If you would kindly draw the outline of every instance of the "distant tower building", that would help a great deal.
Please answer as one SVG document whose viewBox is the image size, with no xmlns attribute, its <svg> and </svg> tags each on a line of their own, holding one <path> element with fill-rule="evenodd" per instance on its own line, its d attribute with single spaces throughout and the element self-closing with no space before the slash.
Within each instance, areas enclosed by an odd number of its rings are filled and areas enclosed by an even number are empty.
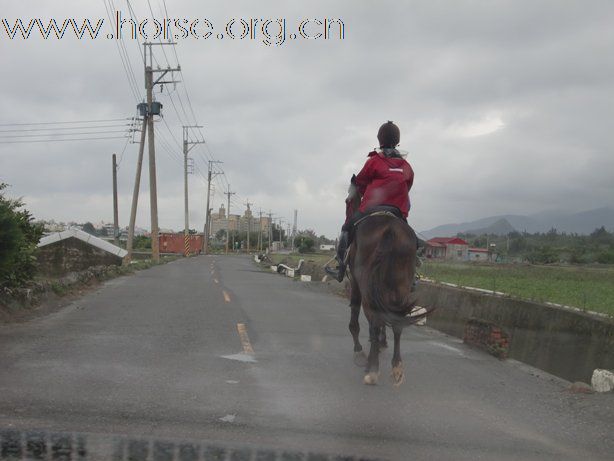
<svg viewBox="0 0 614 461">
<path fill-rule="evenodd" d="M 212 212 L 211 220 L 211 224 L 210 237 L 214 237 L 220 230 L 225 230 L 227 226 L 226 210 L 224 204 L 222 204 L 219 209 L 217 215 Z"/>
</svg>

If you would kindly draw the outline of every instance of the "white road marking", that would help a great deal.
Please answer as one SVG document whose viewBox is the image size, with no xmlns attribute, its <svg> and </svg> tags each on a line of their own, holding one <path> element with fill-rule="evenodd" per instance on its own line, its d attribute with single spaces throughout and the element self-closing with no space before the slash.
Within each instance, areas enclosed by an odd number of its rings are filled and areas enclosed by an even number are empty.
<svg viewBox="0 0 614 461">
<path fill-rule="evenodd" d="M 249 363 L 257 363 L 257 361 L 253 355 L 249 354 L 242 353 L 238 353 L 238 354 L 227 355 L 221 356 L 221 358 Z"/>
<path fill-rule="evenodd" d="M 226 383 L 231 384 L 237 384 L 240 382 L 237 380 L 226 380 Z"/>
<path fill-rule="evenodd" d="M 235 418 L 236 418 L 236 414 L 229 414 L 221 418 L 218 419 L 223 422 L 227 422 L 231 423 L 234 422 Z"/>
<path fill-rule="evenodd" d="M 447 345 L 447 344 L 435 341 L 429 341 L 429 345 L 430 344 L 437 346 L 438 346 L 447 350 L 453 351 L 463 356 L 465 355 L 463 351 L 453 346 Z"/>
<path fill-rule="evenodd" d="M 227 291 L 223 290 L 223 296 L 226 303 L 230 303 L 231 299 L 229 293 Z"/>
</svg>

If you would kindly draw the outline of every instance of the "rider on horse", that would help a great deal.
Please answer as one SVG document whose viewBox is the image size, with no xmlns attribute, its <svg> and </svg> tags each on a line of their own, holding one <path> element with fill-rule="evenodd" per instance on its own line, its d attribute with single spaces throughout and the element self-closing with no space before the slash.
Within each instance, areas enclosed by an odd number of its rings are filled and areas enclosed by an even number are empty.
<svg viewBox="0 0 614 461">
<path fill-rule="evenodd" d="M 359 174 L 352 177 L 350 190 L 350 194 L 346 200 L 346 220 L 342 228 L 337 248 L 336 260 L 338 265 L 335 269 L 328 267 L 325 270 L 340 282 L 344 279 L 346 268 L 345 258 L 347 249 L 351 243 L 352 230 L 356 222 L 365 216 L 377 206 L 388 206 L 400 218 L 406 221 L 410 207 L 409 192 L 413 183 L 414 173 L 408 162 L 404 159 L 396 148 L 400 141 L 400 130 L 393 122 L 389 121 L 380 126 L 377 136 L 381 148 L 368 154 L 368 159 Z M 360 194 L 361 199 L 359 208 L 355 209 L 354 193 Z"/>
</svg>

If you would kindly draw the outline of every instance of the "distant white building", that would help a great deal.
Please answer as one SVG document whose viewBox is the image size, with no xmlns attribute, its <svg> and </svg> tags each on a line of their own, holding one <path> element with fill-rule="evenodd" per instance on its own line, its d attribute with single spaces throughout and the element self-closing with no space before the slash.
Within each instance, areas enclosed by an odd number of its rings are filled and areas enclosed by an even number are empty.
<svg viewBox="0 0 614 461">
<path fill-rule="evenodd" d="M 322 251 L 334 251 L 335 249 L 335 245 L 333 244 L 321 244 L 319 248 L 321 252 Z"/>
<path fill-rule="evenodd" d="M 469 248 L 468 251 L 468 255 L 469 261 L 487 261 L 490 259 L 489 256 L 489 252 L 487 249 L 479 248 Z"/>
</svg>

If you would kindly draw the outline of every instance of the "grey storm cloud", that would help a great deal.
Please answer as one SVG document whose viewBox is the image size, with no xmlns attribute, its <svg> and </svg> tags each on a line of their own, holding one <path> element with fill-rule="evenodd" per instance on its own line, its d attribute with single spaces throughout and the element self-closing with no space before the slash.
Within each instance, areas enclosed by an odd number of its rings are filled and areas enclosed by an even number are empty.
<svg viewBox="0 0 614 461">
<path fill-rule="evenodd" d="M 395 120 L 402 129 L 401 144 L 416 172 L 410 221 L 417 229 L 504 213 L 525 213 L 564 208 L 576 211 L 614 204 L 614 166 L 610 125 L 614 110 L 614 5 L 607 1 L 420 1 L 206 2 L 166 0 L 169 17 L 207 18 L 220 27 L 230 18 L 287 18 L 290 26 L 305 18 L 341 17 L 345 25 L 345 40 L 289 40 L 280 47 L 268 47 L 257 41 L 179 39 L 177 50 L 190 100 L 208 144 L 192 151 L 198 168 L 204 172 L 209 154 L 221 160 L 232 189 L 238 193 L 232 208 L 241 212 L 247 199 L 259 208 L 290 219 L 293 209 L 299 209 L 299 226 L 334 236 L 342 221 L 347 180 L 361 167 L 369 150 L 375 147 L 377 129 L 384 120 Z M 135 115 L 135 104 L 114 40 L 9 40 L 2 35 L 0 48 L 5 69 L 0 93 L 0 123 L 121 118 Z M 0 144 L 0 180 L 11 184 L 10 194 L 22 196 L 37 217 L 64 220 L 111 220 L 110 154 L 123 152 L 120 170 L 120 221 L 127 222 L 137 146 L 121 139 L 83 143 Z M 193 118 L 180 82 L 176 89 L 170 84 L 157 97 L 164 105 L 164 121 L 157 122 L 162 136 L 157 153 L 161 227 L 181 228 L 183 220 L 183 180 L 179 149 L 172 137 L 181 138 L 181 124 Z M 107 18 L 102 2 L 45 3 L 25 1 L 4 6 L 1 18 Z M 194 227 L 203 227 L 205 186 L 199 174 L 191 176 L 191 219 Z M 142 88 L 142 69 L 137 43 L 125 40 L 138 84 Z M 148 227 L 147 170 L 144 169 L 138 225 Z M 226 181 L 217 177 L 212 207 L 222 204 Z M 146 0 L 131 0 L 139 18 L 151 17 Z M 126 1 L 115 0 L 115 8 L 129 16 Z M 162 15 L 162 1 L 151 0 L 155 16 Z M 175 63 L 175 54 L 168 49 L 168 61 Z"/>
</svg>

